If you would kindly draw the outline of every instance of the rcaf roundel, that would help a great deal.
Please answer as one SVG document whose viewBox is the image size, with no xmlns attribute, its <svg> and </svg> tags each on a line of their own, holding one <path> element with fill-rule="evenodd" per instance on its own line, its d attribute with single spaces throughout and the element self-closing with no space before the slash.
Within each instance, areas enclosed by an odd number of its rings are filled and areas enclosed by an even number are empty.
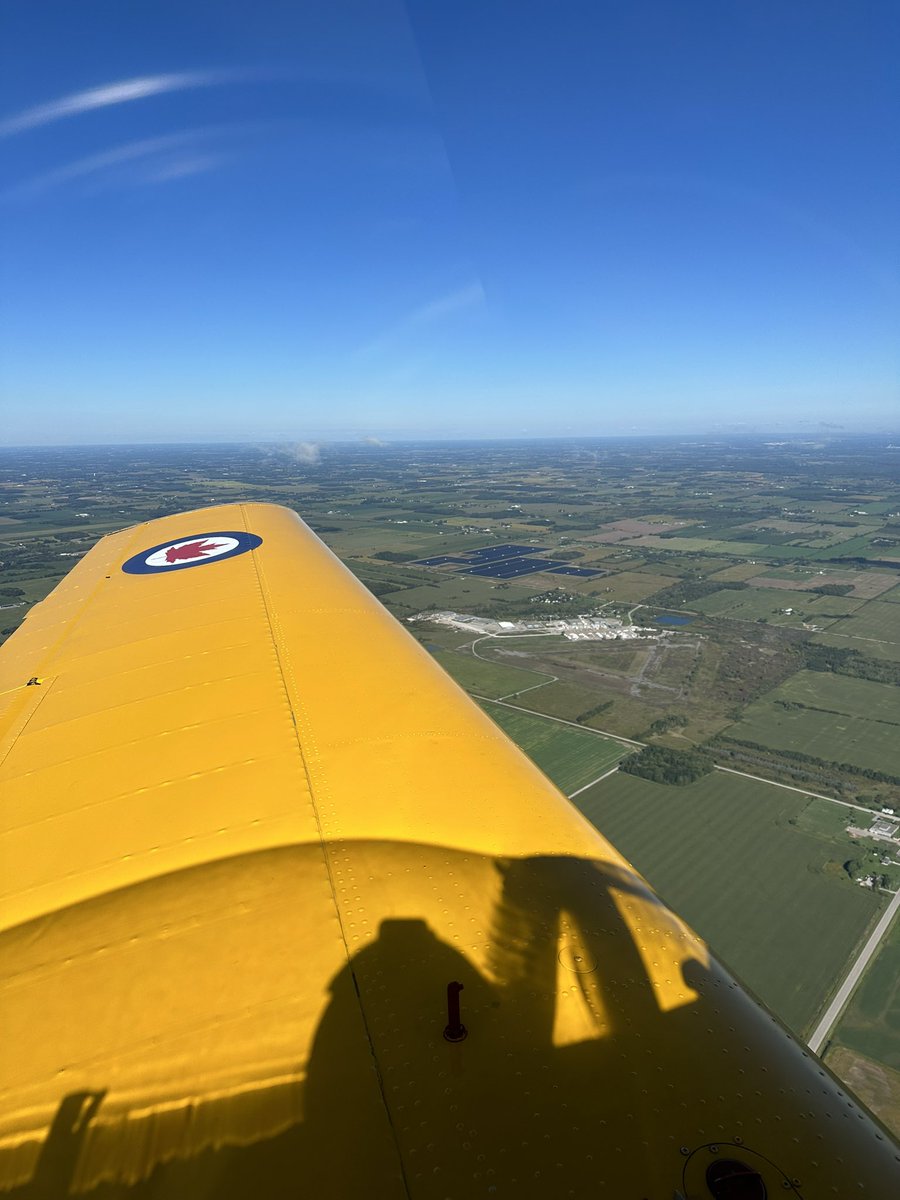
<svg viewBox="0 0 900 1200">
<path fill-rule="evenodd" d="M 123 571 L 130 574 L 156 574 L 193 567 L 233 557 L 254 549 L 263 543 L 258 535 L 237 531 L 225 531 L 199 534 L 160 544 L 143 550 L 126 561 L 122 566 Z"/>
</svg>

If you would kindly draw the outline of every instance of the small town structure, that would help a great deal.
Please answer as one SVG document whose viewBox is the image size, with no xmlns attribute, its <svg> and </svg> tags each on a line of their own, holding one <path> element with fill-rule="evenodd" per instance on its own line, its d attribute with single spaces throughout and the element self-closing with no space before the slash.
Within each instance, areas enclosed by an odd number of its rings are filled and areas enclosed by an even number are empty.
<svg viewBox="0 0 900 1200">
<path fill-rule="evenodd" d="M 495 636 L 533 634 L 558 635 L 570 640 L 629 640 L 672 637 L 671 631 L 625 623 L 619 619 L 587 614 L 571 618 L 535 619 L 516 621 L 501 621 L 462 614 L 450 610 L 418 613 L 407 619 L 409 623 L 424 621 L 460 629 L 482 636 Z"/>
</svg>

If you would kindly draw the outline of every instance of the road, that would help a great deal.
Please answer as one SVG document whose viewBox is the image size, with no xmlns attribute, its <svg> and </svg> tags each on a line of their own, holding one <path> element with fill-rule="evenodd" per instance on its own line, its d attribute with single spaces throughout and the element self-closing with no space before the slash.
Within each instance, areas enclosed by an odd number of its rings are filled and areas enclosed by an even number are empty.
<svg viewBox="0 0 900 1200">
<path fill-rule="evenodd" d="M 859 980 L 888 931 L 900 907 L 900 892 L 898 892 L 889 904 L 881 918 L 850 969 L 832 1001 L 808 1042 L 809 1048 L 818 1053 L 830 1034 Z"/>
<path fill-rule="evenodd" d="M 598 729 L 544 713 L 500 700 L 475 693 L 468 693 L 475 699 L 504 706 L 531 716 L 559 723 L 593 734 L 611 739 L 633 747 L 643 748 L 646 744 L 608 731 Z"/>
<path fill-rule="evenodd" d="M 835 996 L 809 1040 L 809 1048 L 817 1054 L 823 1046 L 860 979 L 887 933 L 900 907 L 900 891 L 893 897 L 847 974 Z M 816 798 L 871 814 L 873 810 L 802 788 L 777 782 L 734 769 L 716 765 L 715 770 L 783 788 L 810 798 Z M 606 731 L 594 730 L 563 719 L 532 711 L 500 700 L 492 702 L 566 725 L 596 733 L 638 748 L 644 744 Z M 608 770 L 599 777 L 570 794 L 569 799 L 574 798 L 617 771 L 617 766 Z M 491 700 L 476 695 L 476 699 Z"/>
<path fill-rule="evenodd" d="M 594 786 L 600 782 L 618 771 L 618 765 L 616 765 L 606 771 L 598 777 L 569 794 L 567 798 L 571 800 Z"/>
<path fill-rule="evenodd" d="M 818 793 L 813 792 L 808 789 L 782 783 L 735 769 L 722 766 L 716 764 L 714 769 L 768 784 L 798 793 L 808 798 L 818 798 L 845 807 L 865 812 L 871 815 L 877 815 L 875 810 Z"/>
<path fill-rule="evenodd" d="M 526 692 L 540 688 L 559 681 L 559 677 L 529 667 L 527 668 L 512 668 L 527 670 L 532 673 L 541 674 L 546 677 L 541 682 L 509 693 L 499 698 L 500 702 L 512 696 L 518 696 Z M 497 660 L 488 658 L 478 653 L 475 648 L 478 643 L 486 640 L 513 637 L 517 636 L 524 637 L 557 636 L 548 634 L 534 633 L 535 634 L 505 635 L 488 634 L 474 640 L 471 644 L 470 648 L 473 655 L 480 660 L 497 666 Z"/>
</svg>

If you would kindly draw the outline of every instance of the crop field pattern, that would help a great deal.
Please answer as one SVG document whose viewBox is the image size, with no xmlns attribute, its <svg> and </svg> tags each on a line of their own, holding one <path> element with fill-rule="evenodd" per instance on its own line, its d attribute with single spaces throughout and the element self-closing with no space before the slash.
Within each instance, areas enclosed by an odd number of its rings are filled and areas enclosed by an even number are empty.
<svg viewBox="0 0 900 1200">
<path fill-rule="evenodd" d="M 732 620 L 757 621 L 763 619 L 771 623 L 801 627 L 807 619 L 830 625 L 833 618 L 818 610 L 814 611 L 814 602 L 821 597 L 789 591 L 751 587 L 741 591 L 723 590 L 696 602 L 696 608 L 707 615 L 725 617 Z M 846 606 L 842 604 L 842 611 L 846 611 Z"/>
<path fill-rule="evenodd" d="M 732 736 L 779 749 L 795 749 L 818 758 L 827 758 L 900 776 L 900 708 L 897 686 L 821 672 L 804 671 L 794 676 L 765 698 L 747 709 L 739 725 L 728 731 Z"/>
<path fill-rule="evenodd" d="M 507 695 L 513 696 L 525 689 L 548 681 L 548 677 L 538 673 L 483 660 L 464 650 L 454 652 L 442 651 L 433 652 L 434 659 L 462 686 L 472 692 L 494 699 Z"/>
<path fill-rule="evenodd" d="M 628 747 L 611 739 L 497 704 L 485 703 L 483 707 L 488 714 L 564 793 L 568 794 L 588 784 L 613 767 L 630 752 Z"/>
<path fill-rule="evenodd" d="M 866 976 L 852 998 L 839 1027 L 838 1044 L 859 1052 L 900 1072 L 900 924 L 895 923 Z"/>
<path fill-rule="evenodd" d="M 485 704 L 490 714 L 565 792 L 574 792 L 612 768 L 630 748 L 592 729 L 676 750 L 707 746 L 723 764 L 874 809 L 900 806 L 897 684 L 900 668 L 900 490 L 892 439 L 817 432 L 814 441 L 726 436 L 488 442 L 239 446 L 139 446 L 0 450 L 0 641 L 13 637 L 20 622 L 104 533 L 161 516 L 229 502 L 273 502 L 295 509 L 467 692 L 507 702 Z M 616 774 L 580 796 L 598 824 L 783 1019 L 799 1030 L 807 1027 L 846 968 L 848 957 L 885 897 L 853 884 L 841 865 L 858 854 L 846 835 L 846 808 L 813 806 L 799 794 L 720 774 L 681 790 Z M 897 1059 L 896 933 L 876 960 L 834 1041 L 839 1051 L 887 1072 Z M 434 613 L 449 612 L 513 623 L 590 614 L 642 627 L 635 640 L 599 642 L 546 637 L 475 640 L 475 634 L 433 623 Z M 663 635 L 659 617 L 689 619 Z"/>
<path fill-rule="evenodd" d="M 900 648 L 900 605 L 879 599 L 870 601 L 850 617 L 829 628 L 828 632 L 839 635 L 847 646 L 876 657 L 891 656 Z M 884 646 L 890 647 L 892 652 L 888 656 L 884 652 Z"/>
<path fill-rule="evenodd" d="M 718 956 L 800 1036 L 807 1031 L 882 904 L 877 896 L 823 871 L 830 854 L 826 843 L 788 824 L 804 808 L 804 798 L 770 785 L 717 773 L 685 788 L 656 784 L 619 772 L 577 798 L 576 803 L 604 835 L 652 883 L 663 899 L 688 921 Z"/>
</svg>

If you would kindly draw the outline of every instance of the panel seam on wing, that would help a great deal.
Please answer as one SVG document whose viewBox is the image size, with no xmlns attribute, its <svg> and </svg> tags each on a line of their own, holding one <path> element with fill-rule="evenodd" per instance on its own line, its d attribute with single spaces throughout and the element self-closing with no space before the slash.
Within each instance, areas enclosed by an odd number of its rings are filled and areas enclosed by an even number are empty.
<svg viewBox="0 0 900 1200">
<path fill-rule="evenodd" d="M 60 813 L 55 812 L 18 824 L 5 825 L 3 832 L 8 833 L 22 831 L 49 822 L 57 821 L 64 817 L 89 811 L 109 804 L 120 803 L 128 798 L 156 792 L 166 787 L 177 787 L 190 781 L 202 779 L 252 765 L 277 760 L 280 756 L 281 751 L 274 751 L 270 754 L 237 760 L 223 765 L 212 767 L 205 770 L 182 775 L 92 800 L 75 808 L 69 808 Z M 17 779 L 26 778 L 18 775 Z"/>
<path fill-rule="evenodd" d="M 346 958 L 357 997 L 360 1018 L 371 1057 L 384 1112 L 393 1140 L 405 1193 L 411 1200 L 412 1194 L 408 1182 L 403 1152 L 387 1098 L 383 1076 L 361 997 L 360 985 L 353 967 L 353 960 L 339 902 L 333 869 L 322 824 L 317 793 L 320 789 L 319 781 L 314 782 L 306 749 L 306 738 L 313 759 L 318 759 L 315 736 L 310 723 L 303 712 L 288 649 L 281 632 L 277 616 L 270 605 L 263 567 L 257 552 L 253 551 L 251 555 L 256 571 L 262 602 L 293 721 L 299 755 L 306 776 L 309 796 L 319 836 L 321 850 L 332 894 L 332 900 L 345 951 Z M 311 611 L 328 612 L 361 612 L 361 607 L 347 608 L 329 608 Z M 323 778 L 320 790 L 327 792 L 327 782 Z M 246 510 L 242 504 L 243 518 L 247 526 Z M 303 737 L 300 726 L 301 721 L 304 726 Z"/>
<path fill-rule="evenodd" d="M 0 770 L 2 768 L 35 715 L 52 689 L 55 679 L 51 679 L 40 685 L 39 695 L 31 710 L 24 714 L 20 712 L 11 720 L 0 741 L 0 743 L 9 741 L 0 757 Z M 25 690 L 26 684 L 21 689 L 22 694 L 20 702 L 23 707 L 35 689 Z M 17 722 L 22 722 L 17 729 Z"/>
<path fill-rule="evenodd" d="M 85 870 L 56 875 L 53 884 L 41 883 L 17 890 L 11 894 L 16 899 L 31 896 L 61 883 L 96 875 L 124 861 L 142 862 L 154 855 L 170 851 L 179 846 L 195 843 L 202 846 L 223 835 L 245 830 L 258 826 L 274 825 L 283 820 L 283 814 L 276 814 L 266 819 L 254 818 L 249 821 L 228 825 L 202 835 L 192 835 L 152 847 L 145 851 L 134 854 L 118 855 Z M 15 928 L 23 922 L 17 922 L 12 925 L 0 927 L 0 931 Z M 236 855 L 230 854 L 220 857 L 229 858 Z"/>
<path fill-rule="evenodd" d="M 54 642 L 45 648 L 36 674 L 53 674 L 48 665 L 57 659 L 62 647 L 71 637 L 84 620 L 106 578 L 105 576 L 98 576 L 75 613 L 62 624 L 61 631 Z M 116 536 L 114 532 L 101 537 L 93 549 L 98 547 L 109 538 Z M 125 548 L 132 546 L 135 538 L 133 533 Z"/>
<path fill-rule="evenodd" d="M 64 759 L 58 759 L 51 763 L 43 763 L 34 769 L 5 777 L 7 782 L 12 782 L 41 772 L 50 767 L 55 768 L 69 763 L 80 762 L 130 746 L 137 746 L 146 743 L 147 735 L 143 733 L 140 737 L 106 744 L 93 751 L 76 754 Z M 153 736 L 157 738 L 168 737 L 214 725 L 219 722 L 255 716 L 271 710 L 265 707 L 259 707 L 248 710 L 221 715 L 201 721 L 181 724 L 177 727 L 157 731 Z M 288 708 L 290 712 L 290 702 L 288 698 Z"/>
</svg>

